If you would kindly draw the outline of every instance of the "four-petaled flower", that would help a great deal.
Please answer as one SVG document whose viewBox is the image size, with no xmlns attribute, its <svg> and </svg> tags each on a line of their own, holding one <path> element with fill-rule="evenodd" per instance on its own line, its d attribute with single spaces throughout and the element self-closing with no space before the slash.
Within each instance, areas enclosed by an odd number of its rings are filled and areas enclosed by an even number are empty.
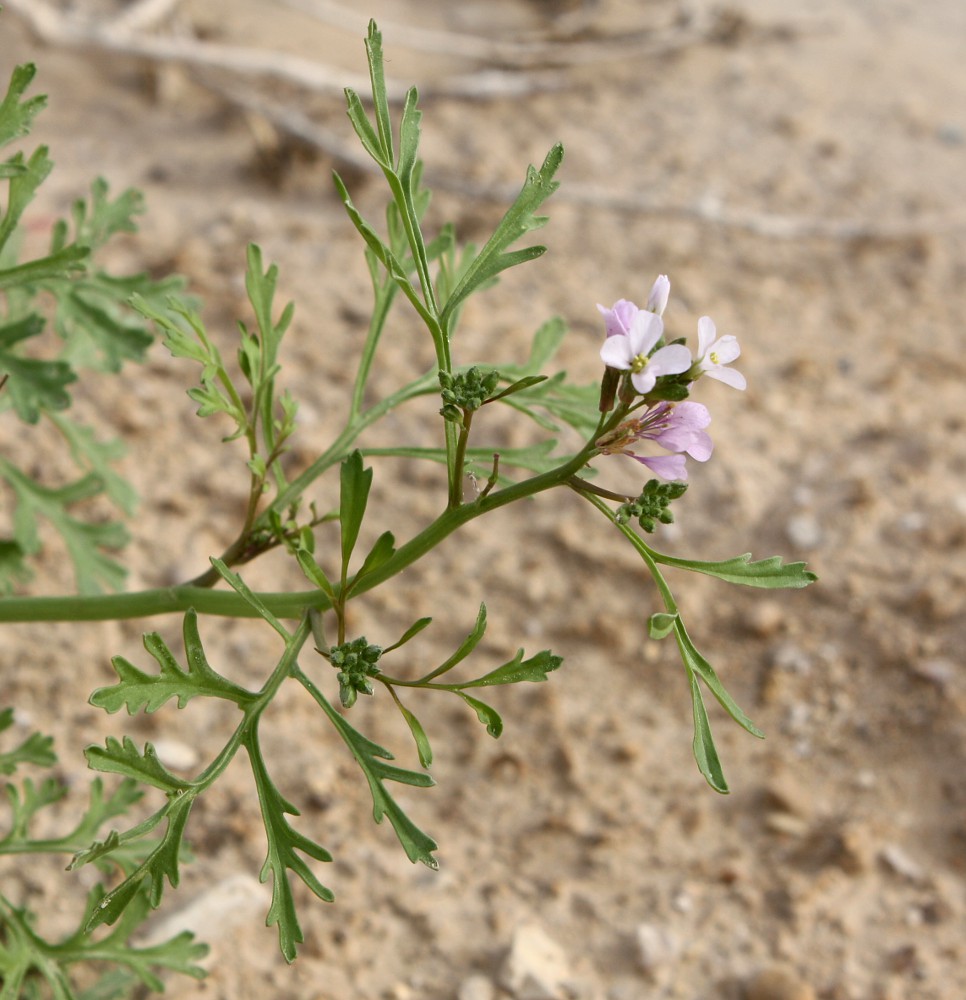
<svg viewBox="0 0 966 1000">
<path fill-rule="evenodd" d="M 716 327 L 710 317 L 704 316 L 698 320 L 698 357 L 695 364 L 698 375 L 707 375 L 735 388 L 743 391 L 746 387 L 746 379 L 741 373 L 725 366 L 740 357 L 740 348 L 737 340 L 732 334 L 716 338 Z"/>
<path fill-rule="evenodd" d="M 703 462 L 709 458 L 714 447 L 705 429 L 711 422 L 710 411 L 702 404 L 689 401 L 676 403 L 661 402 L 647 410 L 642 417 L 629 419 L 596 442 L 602 454 L 624 454 L 643 464 L 664 480 L 687 481 L 686 455 Z M 643 456 L 635 454 L 630 447 L 641 440 L 651 440 L 673 454 L 667 455 Z"/>
<path fill-rule="evenodd" d="M 617 333 L 607 338 L 600 351 L 601 358 L 608 367 L 631 372 L 631 381 L 636 391 L 643 396 L 652 390 L 659 376 L 685 372 L 692 366 L 691 352 L 684 346 L 679 344 L 668 345 L 650 353 L 663 336 L 663 321 L 656 313 L 639 310 L 633 315 L 627 333 Z"/>
</svg>

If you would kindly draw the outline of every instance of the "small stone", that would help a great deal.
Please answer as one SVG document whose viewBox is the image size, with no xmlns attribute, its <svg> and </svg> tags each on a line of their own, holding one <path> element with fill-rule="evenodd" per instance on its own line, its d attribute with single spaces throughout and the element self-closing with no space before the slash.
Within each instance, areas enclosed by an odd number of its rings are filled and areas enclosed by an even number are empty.
<svg viewBox="0 0 966 1000">
<path fill-rule="evenodd" d="M 786 525 L 786 533 L 792 545 L 797 549 L 813 549 L 819 547 L 824 537 L 818 520 L 812 515 L 803 513 L 790 517 Z"/>
<path fill-rule="evenodd" d="M 513 996 L 515 1000 L 561 1000 L 565 996 L 563 987 L 570 975 L 566 955 L 562 947 L 554 941 L 537 925 L 525 924 L 518 927 L 514 932 L 509 952 L 501 976 L 501 983 Z"/>
<path fill-rule="evenodd" d="M 493 1000 L 495 993 L 495 987 L 489 978 L 480 974 L 476 974 L 469 977 L 460 984 L 457 995 L 457 1000 Z"/>
<path fill-rule="evenodd" d="M 887 869 L 911 882 L 922 882 L 925 874 L 922 867 L 899 846 L 895 844 L 887 844 L 881 848 L 878 857 Z"/>
<path fill-rule="evenodd" d="M 782 965 L 774 965 L 761 970 L 746 982 L 744 996 L 745 1000 L 816 1000 L 815 990 L 791 969 Z"/>
<path fill-rule="evenodd" d="M 174 771 L 189 772 L 193 770 L 199 762 L 200 758 L 196 749 L 188 744 L 176 739 L 161 738 L 154 741 L 153 745 L 159 759 L 164 766 Z"/>
<path fill-rule="evenodd" d="M 146 934 L 138 939 L 138 946 L 147 946 L 161 943 L 186 930 L 190 931 L 202 940 L 212 943 L 218 940 L 232 937 L 235 929 L 249 923 L 259 915 L 264 915 L 271 902 L 271 890 L 254 877 L 246 874 L 236 874 L 217 883 L 177 910 L 166 912 L 159 920 L 151 922 Z"/>
<path fill-rule="evenodd" d="M 677 956 L 680 950 L 679 942 L 673 933 L 663 926 L 655 924 L 643 923 L 636 928 L 636 938 L 639 964 L 642 970 L 648 973 L 653 973 L 656 969 L 673 961 Z"/>
<path fill-rule="evenodd" d="M 779 631 L 785 616 L 785 612 L 779 603 L 772 601 L 763 601 L 753 607 L 745 619 L 745 626 L 752 635 L 761 638 L 767 638 Z"/>
</svg>

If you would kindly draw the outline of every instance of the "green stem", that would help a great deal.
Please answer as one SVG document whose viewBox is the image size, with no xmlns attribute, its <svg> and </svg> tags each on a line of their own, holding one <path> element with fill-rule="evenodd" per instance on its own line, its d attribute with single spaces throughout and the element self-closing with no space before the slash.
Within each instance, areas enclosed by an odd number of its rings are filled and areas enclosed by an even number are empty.
<svg viewBox="0 0 966 1000">
<path fill-rule="evenodd" d="M 191 608 L 202 614 L 232 617 L 258 617 L 258 613 L 237 593 L 196 587 L 180 586 L 143 591 L 131 594 L 0 599 L 0 622 L 108 620 L 145 617 L 172 612 L 183 612 Z M 347 584 L 354 596 L 376 587 L 416 562 L 464 524 L 482 515 L 514 502 L 564 484 L 583 467 L 596 450 L 593 444 L 588 445 L 557 468 L 448 510 L 398 549 L 385 563 L 365 576 L 356 586 L 352 580 Z M 275 616 L 296 619 L 307 609 L 327 610 L 333 605 L 319 589 L 290 593 L 262 593 L 257 596 Z"/>
</svg>

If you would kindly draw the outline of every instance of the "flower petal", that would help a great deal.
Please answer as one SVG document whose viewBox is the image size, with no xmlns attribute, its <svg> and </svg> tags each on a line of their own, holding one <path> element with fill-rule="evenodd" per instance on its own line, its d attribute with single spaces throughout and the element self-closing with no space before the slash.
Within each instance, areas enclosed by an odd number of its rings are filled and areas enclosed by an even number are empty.
<svg viewBox="0 0 966 1000">
<path fill-rule="evenodd" d="M 714 323 L 709 316 L 702 316 L 698 322 L 698 355 L 699 359 L 705 358 L 708 351 L 716 338 L 716 328 Z"/>
<path fill-rule="evenodd" d="M 620 299 L 609 309 L 599 304 L 597 307 L 604 318 L 607 337 L 628 333 L 634 315 L 640 311 L 637 305 L 627 300 Z"/>
<path fill-rule="evenodd" d="M 688 370 L 692 364 L 691 354 L 686 346 L 678 344 L 664 346 L 656 352 L 650 359 L 648 368 L 654 368 L 658 374 L 677 374 Z"/>
<path fill-rule="evenodd" d="M 663 322 L 659 316 L 647 311 L 639 311 L 634 317 L 628 335 L 632 352 L 631 357 L 635 357 L 642 354 L 647 355 L 662 336 L 664 327 Z"/>
<path fill-rule="evenodd" d="M 706 370 L 704 373 L 709 377 L 716 379 L 732 387 L 740 390 L 744 390 L 747 384 L 745 376 L 735 369 L 720 367 Z"/>
<path fill-rule="evenodd" d="M 711 349 L 715 356 L 715 363 L 720 364 L 728 364 L 737 359 L 740 355 L 741 351 L 736 337 L 732 335 L 724 335 L 711 345 Z"/>
<path fill-rule="evenodd" d="M 668 302 L 670 290 L 670 282 L 667 275 L 659 275 L 651 289 L 646 306 L 647 310 L 660 316 L 663 314 Z"/>
<path fill-rule="evenodd" d="M 600 357 L 608 367 L 624 370 L 629 369 L 634 356 L 628 336 L 616 335 L 606 339 L 600 350 Z"/>
<path fill-rule="evenodd" d="M 685 457 L 681 454 L 662 456 L 631 456 L 637 461 L 643 464 L 661 478 L 670 481 L 687 481 L 688 476 Z"/>
</svg>

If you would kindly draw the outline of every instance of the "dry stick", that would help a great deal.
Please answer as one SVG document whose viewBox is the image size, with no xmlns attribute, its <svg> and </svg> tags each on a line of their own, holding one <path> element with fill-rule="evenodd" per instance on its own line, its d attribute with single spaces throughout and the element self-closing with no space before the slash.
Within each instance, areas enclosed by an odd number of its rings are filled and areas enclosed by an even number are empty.
<svg viewBox="0 0 966 1000">
<path fill-rule="evenodd" d="M 362 92 L 369 86 L 369 77 L 342 69 L 334 69 L 317 62 L 293 55 L 245 47 L 203 42 L 193 38 L 143 35 L 117 29 L 116 24 L 101 25 L 64 16 L 41 0 L 5 0 L 5 6 L 20 15 L 43 42 L 69 47 L 90 47 L 161 62 L 174 62 L 209 69 L 230 70 L 241 74 L 272 78 L 300 86 L 315 92 L 341 96 L 347 86 Z M 449 76 L 441 84 L 424 87 L 424 93 L 477 99 L 520 96 L 538 91 L 562 88 L 567 82 L 561 74 L 550 72 L 523 74 L 490 69 L 474 73 Z M 386 87 L 389 98 L 395 101 L 403 100 L 409 87 L 387 78 Z"/>
<path fill-rule="evenodd" d="M 155 27 L 172 15 L 180 4 L 182 0 L 138 0 L 110 22 L 112 30 L 119 32 L 132 32 L 148 30 Z"/>
<path fill-rule="evenodd" d="M 337 72 L 305 59 L 258 50 L 202 43 L 195 40 L 137 36 L 118 30 L 117 25 L 130 17 L 138 24 L 175 6 L 177 0 L 143 0 L 135 9 L 104 28 L 69 19 L 40 0 L 5 0 L 5 6 L 21 15 L 45 42 L 71 46 L 90 45 L 161 61 L 176 61 L 206 69 L 226 69 L 251 75 L 273 76 L 321 92 L 341 94 L 348 79 L 356 89 L 364 89 L 369 79 L 341 70 Z M 966 219 L 957 216 L 876 223 L 870 221 L 794 217 L 729 210 L 711 196 L 690 204 L 667 204 L 637 193 L 621 194 L 590 185 L 571 183 L 557 198 L 606 210 L 692 219 L 776 239 L 820 238 L 850 240 L 867 238 L 890 239 L 955 232 L 966 228 Z M 338 161 L 368 172 L 379 169 L 367 158 L 348 150 L 338 137 L 297 112 L 281 108 L 240 89 L 227 90 L 209 82 L 205 84 L 231 102 L 261 114 L 285 132 L 321 150 Z M 443 93 L 461 96 L 461 87 L 470 86 L 475 97 L 519 92 L 520 85 L 532 90 L 537 78 L 534 73 L 523 79 L 496 71 L 450 78 Z M 460 178 L 433 177 L 434 186 L 477 199 L 506 203 L 516 197 L 516 187 L 474 185 Z M 401 98 L 406 89 L 399 83 L 386 82 L 392 97 Z M 553 75 L 551 79 L 559 86 L 563 78 Z"/>
</svg>

